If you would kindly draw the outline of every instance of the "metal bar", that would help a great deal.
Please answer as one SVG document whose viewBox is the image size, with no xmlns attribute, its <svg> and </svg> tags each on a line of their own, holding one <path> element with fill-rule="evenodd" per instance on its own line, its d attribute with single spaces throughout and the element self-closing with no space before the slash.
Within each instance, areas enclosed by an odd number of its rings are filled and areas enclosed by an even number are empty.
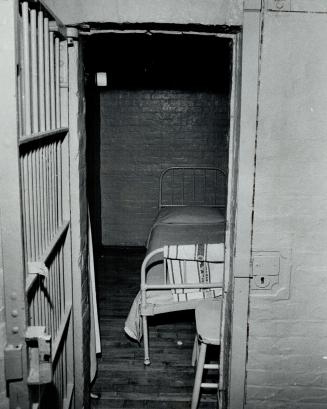
<svg viewBox="0 0 327 409">
<path fill-rule="evenodd" d="M 21 186 L 21 194 L 22 206 L 23 226 L 23 236 L 24 254 L 27 254 L 27 233 L 26 226 L 25 207 L 26 206 L 25 199 L 25 185 L 24 166 L 24 156 L 20 156 L 20 166 Z"/>
<path fill-rule="evenodd" d="M 53 253 L 54 250 L 62 239 L 69 227 L 69 221 L 65 221 L 51 241 L 47 247 L 45 251 L 39 259 L 39 261 L 45 264 L 47 264 L 50 257 Z M 37 276 L 38 275 L 30 274 L 27 277 L 25 289 L 28 293 L 31 288 Z"/>
<path fill-rule="evenodd" d="M 49 204 L 50 202 L 49 211 L 50 231 L 50 238 L 51 240 L 55 232 L 54 225 L 54 207 L 53 186 L 54 182 L 53 161 L 53 143 L 51 143 L 48 148 L 49 150 Z"/>
<path fill-rule="evenodd" d="M 49 36 L 49 41 L 50 63 L 50 105 L 51 129 L 55 129 L 56 127 L 56 117 L 55 86 L 55 73 L 54 68 L 55 70 L 54 63 L 54 33 L 50 31 Z"/>
<path fill-rule="evenodd" d="M 184 197 L 185 191 L 184 186 L 185 188 L 184 184 L 185 186 L 185 171 L 183 168 L 182 179 L 182 205 L 184 205 L 185 198 Z"/>
<path fill-rule="evenodd" d="M 63 409 L 70 409 L 71 407 L 72 400 L 74 389 L 74 385 L 71 383 L 70 382 L 67 386 L 67 389 L 66 398 L 64 398 L 63 405 Z"/>
<path fill-rule="evenodd" d="M 43 253 L 45 249 L 46 245 L 45 232 L 45 213 L 44 192 L 44 148 L 45 147 L 41 146 L 39 156 L 39 160 L 40 182 L 40 193 L 39 191 L 40 197 L 40 224 L 41 232 L 40 230 L 41 244 L 41 252 Z"/>
<path fill-rule="evenodd" d="M 39 132 L 39 125 L 38 90 L 38 76 L 37 65 L 38 67 L 37 60 L 37 38 L 36 15 L 36 10 L 32 9 L 30 12 L 31 38 L 31 70 L 32 92 L 32 132 Z"/>
<path fill-rule="evenodd" d="M 62 175 L 62 143 L 60 140 L 57 145 L 57 170 L 58 190 L 58 223 L 61 224 L 63 219 L 62 198 L 62 182 L 63 184 Z"/>
<path fill-rule="evenodd" d="M 38 17 L 38 68 L 39 90 L 39 130 L 44 133 L 45 130 L 45 94 L 44 63 L 44 25 L 43 12 L 39 10 Z"/>
<path fill-rule="evenodd" d="M 65 127 L 63 127 L 58 129 L 45 131 L 43 132 L 39 132 L 35 134 L 32 134 L 28 136 L 23 136 L 19 141 L 19 146 L 26 145 L 24 144 L 32 143 L 36 141 L 40 141 L 45 142 L 49 139 L 54 138 L 56 139 L 60 138 L 69 131 L 69 128 Z"/>
<path fill-rule="evenodd" d="M 193 203 L 195 200 L 195 172 L 194 168 L 192 173 L 193 177 Z"/>
<path fill-rule="evenodd" d="M 17 111 L 17 63 L 21 63 L 18 54 L 18 44 L 19 40 L 17 28 L 20 28 L 17 3 L 10 1 L 0 1 L 0 28 L 1 50 L 0 77 L 0 88 L 1 92 L 0 107 L 1 138 L 0 161 L 0 187 L 1 191 L 0 198 L 1 220 L 0 228 L 1 240 L 1 266 L 3 270 L 1 286 L 4 290 L 1 302 L 4 306 L 1 321 L 6 323 L 1 335 L 2 343 L 6 342 L 7 346 L 5 353 L 13 351 L 18 354 L 16 373 L 17 378 L 12 382 L 8 381 L 5 386 L 6 392 L 10 397 L 10 406 L 14 408 L 29 409 L 29 392 L 27 384 L 27 355 L 24 339 L 27 322 L 28 308 L 25 295 L 25 273 L 22 213 L 21 204 L 21 186 L 19 166 L 19 153 L 17 145 L 19 115 Z M 7 406 L 7 398 L 3 395 L 1 403 Z M 24 13 L 28 14 L 27 6 L 23 6 Z M 4 384 L 3 374 L 1 374 L 2 384 Z M 3 350 L 2 346 L 1 360 L 3 360 Z M 3 363 L 0 370 L 3 371 Z"/>
<path fill-rule="evenodd" d="M 206 170 L 205 168 L 204 171 L 204 198 L 206 203 L 207 201 L 207 183 L 206 176 L 207 178 Z"/>
<path fill-rule="evenodd" d="M 102 29 L 93 29 L 91 28 L 88 32 L 80 30 L 80 35 L 89 36 L 99 34 L 111 33 L 128 34 L 154 34 L 177 35 L 184 35 L 207 36 L 214 37 L 232 39 L 235 37 L 235 34 L 223 33 L 200 32 L 190 31 L 181 31 L 159 30 L 140 30 L 134 29 L 136 30 Z"/>
<path fill-rule="evenodd" d="M 147 284 L 141 285 L 141 289 L 144 290 L 158 290 L 179 289 L 195 289 L 218 288 L 222 288 L 223 286 L 223 281 L 219 281 L 221 282 L 210 283 L 206 283 L 184 284 L 153 284 L 149 285 Z"/>
<path fill-rule="evenodd" d="M 24 133 L 28 136 L 31 132 L 31 98 L 30 75 L 30 56 L 29 51 L 30 47 L 29 28 L 29 16 L 28 3 L 23 1 L 22 6 L 23 32 L 23 74 L 24 92 L 24 121 L 25 119 Z"/>
<path fill-rule="evenodd" d="M 66 304 L 66 309 L 64 314 L 62 318 L 55 338 L 52 343 L 52 359 L 53 363 L 56 360 L 60 345 L 64 338 L 63 336 L 68 325 L 70 320 L 71 312 L 72 308 L 71 304 L 67 305 Z"/>
<path fill-rule="evenodd" d="M 55 84 L 56 104 L 56 128 L 60 128 L 61 124 L 60 111 L 60 59 L 60 54 L 59 39 L 57 36 L 55 39 Z"/>
<path fill-rule="evenodd" d="M 44 22 L 44 65 L 45 87 L 45 129 L 50 131 L 51 127 L 51 123 L 50 102 L 50 66 L 49 43 L 49 19 L 45 17 Z"/>
<path fill-rule="evenodd" d="M 35 246 L 34 225 L 34 213 L 33 192 L 33 151 L 31 151 L 28 155 L 28 182 L 29 186 L 28 190 L 29 194 L 29 225 L 28 227 L 30 231 L 30 249 L 29 260 L 34 260 L 35 258 Z"/>
</svg>

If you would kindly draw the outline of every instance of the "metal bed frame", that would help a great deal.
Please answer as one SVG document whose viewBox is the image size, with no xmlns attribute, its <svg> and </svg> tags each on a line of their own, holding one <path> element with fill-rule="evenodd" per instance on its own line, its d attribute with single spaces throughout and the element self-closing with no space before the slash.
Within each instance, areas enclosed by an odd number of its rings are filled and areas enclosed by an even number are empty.
<svg viewBox="0 0 327 409">
<path fill-rule="evenodd" d="M 217 207 L 225 207 L 225 204 L 221 202 L 221 197 L 225 201 L 227 188 L 226 177 L 226 172 L 217 167 L 207 167 L 199 166 L 195 167 L 187 166 L 174 166 L 166 169 L 160 174 L 159 189 L 159 209 L 166 207 L 182 207 L 186 206 Z"/>
<path fill-rule="evenodd" d="M 227 189 L 226 174 L 222 169 L 215 167 L 208 167 L 174 166 L 166 169 L 160 174 L 159 189 L 159 212 L 161 208 L 183 207 L 190 206 L 224 208 L 225 206 Z M 206 288 L 223 287 L 223 282 L 202 284 L 172 284 L 168 283 L 164 275 L 164 284 L 148 284 L 146 272 L 147 268 L 154 257 L 162 256 L 163 252 L 163 248 L 159 248 L 150 252 L 145 258 L 142 264 L 141 273 L 141 313 L 143 324 L 144 354 L 144 365 L 150 365 L 149 353 L 148 332 L 147 316 L 168 312 L 181 310 L 194 309 L 199 301 L 195 300 L 163 305 L 148 305 L 146 299 L 146 293 L 150 290 L 168 290 L 180 288 L 186 289 L 193 288 Z"/>
</svg>

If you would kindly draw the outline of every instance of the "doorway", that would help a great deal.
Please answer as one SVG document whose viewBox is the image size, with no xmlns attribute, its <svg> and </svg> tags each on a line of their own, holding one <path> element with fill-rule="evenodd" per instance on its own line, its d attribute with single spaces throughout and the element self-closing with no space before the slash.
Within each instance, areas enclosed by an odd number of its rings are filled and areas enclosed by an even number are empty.
<svg viewBox="0 0 327 409">
<path fill-rule="evenodd" d="M 238 88 L 238 38 L 237 34 L 147 30 L 125 32 L 121 30 L 91 31 L 94 35 L 84 36 L 84 57 L 86 76 L 88 183 L 88 192 L 95 245 L 97 256 L 102 258 L 102 271 L 98 281 L 114 285 L 115 279 L 120 281 L 118 269 L 125 269 L 123 274 L 128 274 L 127 262 L 134 264 L 137 257 L 142 260 L 142 248 L 157 211 L 158 195 L 158 181 L 161 171 L 169 166 L 188 165 L 216 166 L 228 173 L 228 194 L 225 199 L 228 226 L 234 226 L 235 209 L 231 197 L 237 191 L 235 187 L 237 151 L 237 116 L 235 110 Z M 220 401 L 226 404 L 229 353 L 232 287 L 230 278 L 233 232 L 230 228 L 226 233 L 226 287 L 228 294 L 224 308 L 225 315 L 223 333 L 225 338 L 224 355 L 220 380 L 221 390 Z M 94 80 L 99 71 L 106 80 L 101 87 Z M 99 299 L 106 300 L 105 289 L 99 288 Z M 118 259 L 124 259 L 124 267 L 116 265 Z M 106 308 L 113 309 L 120 307 L 111 305 L 109 300 Z M 140 275 L 135 265 L 129 269 Z M 194 377 L 189 375 L 191 384 Z M 119 282 L 119 291 L 123 291 Z M 104 355 L 110 355 L 109 349 Z"/>
</svg>

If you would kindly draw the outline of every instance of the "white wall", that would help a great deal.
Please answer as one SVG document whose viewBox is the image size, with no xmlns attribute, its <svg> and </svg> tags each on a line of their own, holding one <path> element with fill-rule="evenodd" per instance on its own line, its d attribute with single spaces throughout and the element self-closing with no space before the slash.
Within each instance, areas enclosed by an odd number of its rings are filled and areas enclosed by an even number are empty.
<svg viewBox="0 0 327 409">
<path fill-rule="evenodd" d="M 92 0 L 45 0 L 49 6 L 65 24 L 76 24 L 84 22 L 108 22 L 121 23 L 128 22 L 133 23 L 142 22 L 165 23 L 194 24 L 200 24 L 241 25 L 242 0 L 197 0 Z"/>
<path fill-rule="evenodd" d="M 265 15 L 264 22 L 263 51 L 261 63 L 258 136 L 254 216 L 253 250 L 270 250 L 283 251 L 288 248 L 293 252 L 290 296 L 288 300 L 267 299 L 252 296 L 250 304 L 249 337 L 249 349 L 247 369 L 247 409 L 290 408 L 322 409 L 327 407 L 327 324 L 326 320 L 327 304 L 327 159 L 327 14 L 271 13 Z"/>
</svg>

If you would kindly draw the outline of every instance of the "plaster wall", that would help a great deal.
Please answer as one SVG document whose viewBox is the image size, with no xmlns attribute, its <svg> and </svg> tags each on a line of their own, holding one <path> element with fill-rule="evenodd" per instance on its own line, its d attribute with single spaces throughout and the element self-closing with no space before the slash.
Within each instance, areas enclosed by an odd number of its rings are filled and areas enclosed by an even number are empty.
<svg viewBox="0 0 327 409">
<path fill-rule="evenodd" d="M 122 23 L 126 22 L 133 23 L 145 22 L 160 23 L 224 25 L 240 25 L 243 1 L 241 0 L 203 0 L 199 2 L 195 0 L 181 0 L 177 2 L 173 0 L 71 0 L 68 2 L 64 0 L 46 0 L 47 4 L 62 21 L 66 24 L 76 24 L 84 22 L 100 22 Z"/>
<path fill-rule="evenodd" d="M 259 99 L 253 237 L 253 251 L 279 251 L 292 250 L 292 267 L 289 298 L 284 300 L 251 294 L 250 303 L 246 399 L 246 408 L 251 409 L 276 409 L 327 408 L 327 326 L 326 322 L 327 298 L 327 185 L 326 181 L 327 121 L 327 14 L 267 13 L 264 17 Z"/>
</svg>

